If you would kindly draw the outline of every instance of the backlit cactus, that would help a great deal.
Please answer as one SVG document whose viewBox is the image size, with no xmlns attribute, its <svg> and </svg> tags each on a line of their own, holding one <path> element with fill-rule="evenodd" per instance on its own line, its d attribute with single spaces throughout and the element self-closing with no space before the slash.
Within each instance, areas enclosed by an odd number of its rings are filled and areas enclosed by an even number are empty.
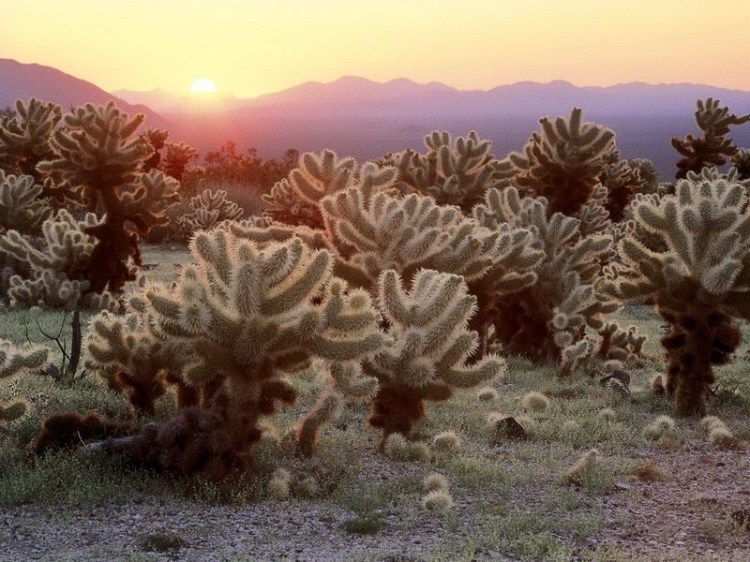
<svg viewBox="0 0 750 562">
<path fill-rule="evenodd" d="M 138 247 L 138 233 L 146 233 L 152 226 L 165 224 L 168 220 L 164 213 L 167 207 L 179 200 L 176 181 L 153 169 L 145 174 L 140 172 L 144 160 L 153 150 L 146 137 L 134 135 L 144 119 L 142 114 L 130 119 L 111 102 L 105 106 L 85 105 L 64 118 L 64 126 L 54 130 L 49 141 L 53 156 L 37 165 L 37 170 L 49 174 L 56 182 L 67 182 L 70 186 L 69 197 L 86 205 L 91 212 L 102 208 L 105 214 L 102 221 L 95 226 L 87 228 L 86 232 L 98 240 L 91 259 L 97 265 L 86 273 L 90 291 L 99 293 L 107 289 L 113 292 L 119 292 L 126 282 L 136 279 L 134 266 L 140 265 L 140 255 Z"/>
<path fill-rule="evenodd" d="M 700 173 L 703 168 L 722 166 L 732 157 L 736 154 L 738 149 L 730 138 L 727 138 L 731 126 L 750 122 L 750 114 L 742 116 L 729 113 L 728 107 L 721 107 L 719 101 L 709 98 L 705 100 L 698 100 L 695 115 L 695 120 L 703 135 L 699 138 L 689 134 L 683 139 L 673 137 L 670 142 L 682 157 L 677 163 L 676 179 L 683 179 L 687 177 L 688 172 Z"/>
<path fill-rule="evenodd" d="M 53 132 L 62 118 L 62 109 L 54 103 L 45 103 L 33 98 L 28 103 L 18 100 L 15 105 L 16 115 L 12 117 L 0 120 L 0 169 L 10 173 L 28 175 L 32 176 L 37 183 L 41 183 L 42 179 L 40 172 L 36 167 L 39 162 L 52 157 L 53 153 L 48 142 Z"/>
<path fill-rule="evenodd" d="M 708 168 L 700 175 L 689 173 L 687 179 L 678 182 L 675 194 L 642 202 L 634 210 L 637 229 L 618 243 L 621 256 L 627 268 L 612 271 L 614 278 L 607 283 L 607 290 L 621 298 L 630 299 L 654 298 L 661 316 L 671 325 L 671 333 L 662 339 L 668 361 L 666 391 L 675 398 L 677 415 L 704 414 L 709 387 L 714 381 L 712 365 L 727 363 L 740 341 L 740 332 L 733 318 L 750 318 L 750 216 L 746 214 L 748 186 L 739 181 L 734 173 L 725 178 Z"/>
<path fill-rule="evenodd" d="M 38 306 L 67 309 L 84 308 L 111 308 L 115 303 L 110 293 L 95 294 L 90 290 L 91 286 L 86 274 L 95 264 L 93 260 L 97 240 L 86 232 L 101 224 L 93 213 L 87 213 L 82 221 L 75 220 L 68 211 L 63 209 L 42 223 L 43 244 L 39 244 L 13 230 L 0 237 L 0 251 L 29 266 L 30 276 L 12 275 L 7 295 L 12 306 Z"/>
<path fill-rule="evenodd" d="M 436 205 L 434 198 L 414 194 L 400 198 L 381 192 L 369 197 L 358 188 L 352 188 L 327 198 L 320 203 L 327 230 L 328 239 L 332 241 L 342 258 L 336 264 L 336 274 L 356 285 L 373 291 L 380 274 L 387 269 L 395 269 L 405 279 L 410 279 L 421 268 L 464 275 L 468 280 L 479 277 L 488 271 L 492 265 L 499 235 L 479 227 L 474 221 L 465 218 L 457 207 Z"/>
<path fill-rule="evenodd" d="M 385 340 L 377 327 L 377 315 L 364 291 L 347 291 L 345 282 L 331 277 L 331 258 L 326 250 L 312 250 L 296 238 L 280 243 L 271 243 L 261 248 L 252 242 L 237 239 L 223 230 L 209 233 L 198 233 L 191 243 L 191 253 L 198 264 L 183 268 L 177 287 L 151 286 L 145 293 L 154 322 L 154 331 L 180 342 L 188 359 L 181 375 L 185 383 L 198 387 L 216 383 L 219 387 L 210 403 L 210 412 L 224 424 L 232 449 L 242 456 L 260 438 L 259 419 L 275 412 L 275 401 L 293 402 L 297 392 L 283 377 L 309 365 L 312 360 L 344 362 L 362 359 L 380 348 Z"/>
<path fill-rule="evenodd" d="M 180 377 L 181 371 L 189 357 L 184 346 L 179 341 L 156 332 L 152 325 L 153 316 L 142 309 L 132 311 L 125 315 L 116 315 L 103 312 L 89 320 L 85 341 L 86 363 L 87 368 L 94 369 L 107 381 L 110 388 L 128 390 L 130 404 L 141 412 L 154 415 L 155 411 L 155 401 L 166 392 L 167 385 L 171 383 L 178 385 L 178 405 L 182 407 L 198 404 L 198 391 L 184 384 Z"/>
<path fill-rule="evenodd" d="M 302 224 L 315 228 L 323 228 L 323 223 L 318 204 L 324 197 L 357 185 L 364 193 L 369 194 L 390 189 L 394 185 L 396 178 L 396 170 L 391 167 L 380 168 L 372 163 L 368 163 L 359 168 L 354 158 L 340 158 L 332 151 L 326 150 L 321 153 L 304 153 L 299 159 L 299 165 L 289 173 L 288 177 L 275 185 L 270 194 L 264 195 L 263 199 L 268 205 L 265 213 L 275 220 L 295 225 Z"/>
<path fill-rule="evenodd" d="M 43 367 L 47 361 L 49 351 L 46 347 L 28 345 L 19 347 L 6 340 L 0 340 L 0 381 L 9 381 L 26 372 Z M 23 400 L 16 400 L 8 403 L 0 403 L 0 425 L 6 422 L 13 421 L 21 417 L 27 412 L 28 406 Z"/>
<path fill-rule="evenodd" d="M 408 436 L 414 423 L 424 417 L 424 400 L 442 401 L 450 398 L 454 388 L 470 388 L 486 382 L 501 374 L 505 368 L 503 360 L 494 355 L 486 355 L 467 362 L 477 348 L 479 339 L 478 334 L 467 329 L 467 324 L 476 309 L 476 298 L 470 295 L 463 277 L 429 270 L 419 270 L 411 281 L 408 291 L 396 271 L 388 270 L 381 275 L 378 282 L 378 305 L 389 326 L 388 334 L 393 340 L 393 344 L 363 362 L 364 373 L 378 379 L 379 385 L 369 422 L 372 426 L 382 430 L 381 447 L 391 433 L 399 433 Z"/>
<path fill-rule="evenodd" d="M 614 131 L 595 123 L 582 121 L 582 109 L 574 108 L 569 118 L 558 117 L 553 121 L 548 118 L 540 119 L 541 131 L 534 132 L 521 153 L 511 153 L 500 165 L 510 167 L 512 175 L 511 181 L 524 193 L 537 197 L 544 196 L 549 202 L 548 212 L 552 214 L 558 212 L 571 216 L 576 215 L 591 198 L 597 186 L 607 158 L 615 150 Z"/>
<path fill-rule="evenodd" d="M 178 223 L 185 232 L 191 234 L 199 230 L 210 230 L 225 221 L 238 220 L 244 212 L 242 208 L 234 202 L 226 199 L 227 194 L 226 190 L 206 190 L 191 198 L 190 202 L 191 212 L 179 218 Z"/>
<path fill-rule="evenodd" d="M 598 331 L 603 325 L 604 317 L 618 308 L 617 302 L 595 291 L 595 283 L 600 279 L 602 266 L 613 253 L 611 236 L 596 234 L 582 237 L 580 230 L 580 220 L 559 213 L 549 214 L 545 198 L 522 198 L 514 187 L 501 190 L 489 190 L 485 203 L 475 208 L 475 216 L 480 223 L 490 228 L 503 223 L 534 233 L 534 248 L 542 253 L 542 258 L 531 252 L 527 254 L 526 263 L 537 262 L 533 270 L 534 276 L 527 275 L 527 286 L 505 299 L 499 299 L 494 306 L 495 336 L 508 353 L 520 354 L 540 359 L 553 358 L 561 362 L 560 376 L 567 376 L 593 349 L 586 339 L 587 327 Z"/>
<path fill-rule="evenodd" d="M 52 210 L 43 199 L 43 187 L 35 182 L 33 177 L 25 175 L 18 176 L 4 174 L 0 169 L 0 232 L 14 230 L 22 234 L 39 234 L 44 220 L 51 214 Z"/>
<path fill-rule="evenodd" d="M 500 187 L 506 184 L 505 178 L 509 169 L 499 164 L 491 153 L 491 141 L 480 138 L 476 131 L 470 131 L 466 137 L 452 138 L 448 132 L 433 131 L 424 137 L 424 143 L 428 152 L 422 154 L 409 150 L 386 157 L 383 163 L 390 163 L 398 169 L 398 180 L 409 191 L 432 196 L 438 204 L 457 205 L 468 215 L 473 206 L 482 201 L 486 191 L 493 187 Z"/>
</svg>

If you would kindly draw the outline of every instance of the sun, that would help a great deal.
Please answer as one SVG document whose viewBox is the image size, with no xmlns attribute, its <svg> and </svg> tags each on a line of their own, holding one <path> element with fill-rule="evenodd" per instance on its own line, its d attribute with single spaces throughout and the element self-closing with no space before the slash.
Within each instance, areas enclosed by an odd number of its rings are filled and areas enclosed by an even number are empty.
<svg viewBox="0 0 750 562">
<path fill-rule="evenodd" d="M 192 82 L 191 87 L 191 93 L 214 93 L 218 90 L 215 83 L 213 80 L 206 78 L 198 78 Z"/>
</svg>

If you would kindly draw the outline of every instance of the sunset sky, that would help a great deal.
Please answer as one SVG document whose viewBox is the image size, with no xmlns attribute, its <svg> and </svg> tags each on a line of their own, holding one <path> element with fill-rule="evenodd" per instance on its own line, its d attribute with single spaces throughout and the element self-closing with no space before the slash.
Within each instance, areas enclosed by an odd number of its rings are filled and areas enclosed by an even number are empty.
<svg viewBox="0 0 750 562">
<path fill-rule="evenodd" d="M 106 89 L 150 90 L 156 87 L 187 94 L 194 79 L 205 77 L 214 80 L 221 91 L 244 97 L 276 91 L 310 80 L 328 82 L 346 74 L 382 81 L 405 76 L 419 82 L 438 81 L 462 89 L 483 89 L 524 80 L 545 81 L 564 79 L 579 85 L 609 85 L 628 81 L 701 83 L 750 91 L 750 0 L 395 0 L 367 1 L 345 0 L 0 0 L 0 57 L 52 66 Z"/>
</svg>

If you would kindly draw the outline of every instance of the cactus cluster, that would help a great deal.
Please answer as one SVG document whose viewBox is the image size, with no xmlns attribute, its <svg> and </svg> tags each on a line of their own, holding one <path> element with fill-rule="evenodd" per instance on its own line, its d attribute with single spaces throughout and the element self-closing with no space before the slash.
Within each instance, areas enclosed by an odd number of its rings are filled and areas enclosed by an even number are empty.
<svg viewBox="0 0 750 562">
<path fill-rule="evenodd" d="M 27 238 L 13 229 L 0 238 L 0 252 L 28 266 L 28 276 L 14 274 L 9 279 L 8 297 L 11 305 L 25 307 L 40 306 L 70 310 L 80 307 L 97 309 L 114 307 L 115 300 L 110 293 L 93 293 L 86 272 L 96 267 L 95 257 L 96 239 L 86 232 L 101 224 L 94 213 L 87 213 L 81 221 L 76 220 L 67 210 L 61 209 L 42 223 L 42 244 L 37 243 L 33 238 Z"/>
<path fill-rule="evenodd" d="M 164 213 L 167 207 L 178 200 L 176 181 L 153 169 L 144 174 L 145 161 L 154 150 L 147 135 L 135 136 L 143 120 L 142 114 L 130 119 L 112 104 L 97 107 L 91 104 L 78 108 L 63 118 L 61 109 L 53 104 L 44 104 L 32 99 L 27 106 L 18 101 L 18 118 L 4 119 L 0 132 L 0 152 L 5 160 L 14 157 L 13 165 L 31 177 L 3 176 L 3 200 L 7 200 L 9 229 L 0 240 L 0 250 L 21 261 L 27 255 L 33 266 L 31 278 L 11 280 L 10 299 L 17 303 L 76 308 L 91 295 L 120 292 L 126 282 L 135 279 L 136 268 L 140 265 L 138 234 L 144 234 L 153 226 L 163 224 L 168 220 Z M 62 210 L 53 216 L 43 209 L 41 198 L 51 196 L 87 207 L 90 212 L 104 212 L 101 220 L 90 214 L 82 221 L 76 221 Z M 33 242 L 22 237 L 43 220 L 43 234 L 48 247 L 40 250 L 35 248 Z"/>
<path fill-rule="evenodd" d="M 454 205 L 460 207 L 466 214 L 470 214 L 473 206 L 482 200 L 486 191 L 494 187 L 498 188 L 506 184 L 507 171 L 500 166 L 491 151 L 492 141 L 480 138 L 476 131 L 470 131 L 467 136 L 454 138 L 447 131 L 434 131 L 424 137 L 424 143 L 427 150 L 424 154 L 411 150 L 389 155 L 382 159 L 381 164 L 395 166 L 398 171 L 398 180 L 404 191 L 432 196 L 439 205 Z"/>
<path fill-rule="evenodd" d="M 292 225 L 302 224 L 315 228 L 323 228 L 323 221 L 318 204 L 324 197 L 355 186 L 367 193 L 387 190 L 393 187 L 396 177 L 396 170 L 391 167 L 380 168 L 371 162 L 359 168 L 355 160 L 349 157 L 341 158 L 332 151 L 326 150 L 321 153 L 304 153 L 299 159 L 299 165 L 289 173 L 288 177 L 275 184 L 270 193 L 263 196 L 263 201 L 268 205 L 264 213 L 275 221 Z"/>
<path fill-rule="evenodd" d="M 210 230 L 225 221 L 234 221 L 240 219 L 244 212 L 242 208 L 234 202 L 226 199 L 227 194 L 225 190 L 206 190 L 191 198 L 190 203 L 191 212 L 180 217 L 177 222 L 184 232 L 191 234 L 199 230 Z"/>
<path fill-rule="evenodd" d="M 545 198 L 523 198 L 513 186 L 502 191 L 489 190 L 484 204 L 475 207 L 475 216 L 480 223 L 490 228 L 505 224 L 533 232 L 536 254 L 529 253 L 527 259 L 534 264 L 533 275 L 527 275 L 525 285 L 510 298 L 498 299 L 493 307 L 492 316 L 496 336 L 505 351 L 540 359 L 551 358 L 560 361 L 560 376 L 567 376 L 592 353 L 592 344 L 586 336 L 587 328 L 598 330 L 603 326 L 605 316 L 618 309 L 618 303 L 595 290 L 595 285 L 601 279 L 602 268 L 613 252 L 611 236 L 599 234 L 582 236 L 580 229 L 581 221 L 558 212 L 550 215 Z"/>
<path fill-rule="evenodd" d="M 723 177 L 708 167 L 699 175 L 691 173 L 677 184 L 675 194 L 640 203 L 635 210 L 636 228 L 618 244 L 626 268 L 613 271 L 606 289 L 618 297 L 626 299 L 654 298 L 660 315 L 670 324 L 671 332 L 661 340 L 668 359 L 666 392 L 675 398 L 677 415 L 704 414 L 710 385 L 714 382 L 712 365 L 727 363 L 740 341 L 740 332 L 733 318 L 750 318 L 749 286 L 750 282 L 750 218 L 747 214 L 747 186 L 733 174 Z"/>
</svg>

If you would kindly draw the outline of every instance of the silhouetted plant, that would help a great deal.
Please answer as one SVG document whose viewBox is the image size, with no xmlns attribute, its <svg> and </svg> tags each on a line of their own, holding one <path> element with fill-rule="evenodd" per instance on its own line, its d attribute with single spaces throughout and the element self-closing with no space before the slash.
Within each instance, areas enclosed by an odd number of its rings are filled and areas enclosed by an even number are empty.
<svg viewBox="0 0 750 562">
<path fill-rule="evenodd" d="M 671 144 L 679 153 L 683 157 L 677 163 L 676 179 L 683 179 L 687 177 L 688 172 L 700 173 L 704 167 L 715 167 L 724 165 L 728 159 L 734 156 L 738 150 L 731 139 L 726 137 L 730 131 L 730 126 L 750 122 L 750 114 L 739 117 L 735 114 L 730 114 L 728 107 L 720 107 L 720 101 L 709 98 L 704 101 L 698 99 L 695 120 L 702 133 L 702 137 L 695 137 L 689 134 L 682 140 L 676 137 L 671 138 Z"/>
</svg>

